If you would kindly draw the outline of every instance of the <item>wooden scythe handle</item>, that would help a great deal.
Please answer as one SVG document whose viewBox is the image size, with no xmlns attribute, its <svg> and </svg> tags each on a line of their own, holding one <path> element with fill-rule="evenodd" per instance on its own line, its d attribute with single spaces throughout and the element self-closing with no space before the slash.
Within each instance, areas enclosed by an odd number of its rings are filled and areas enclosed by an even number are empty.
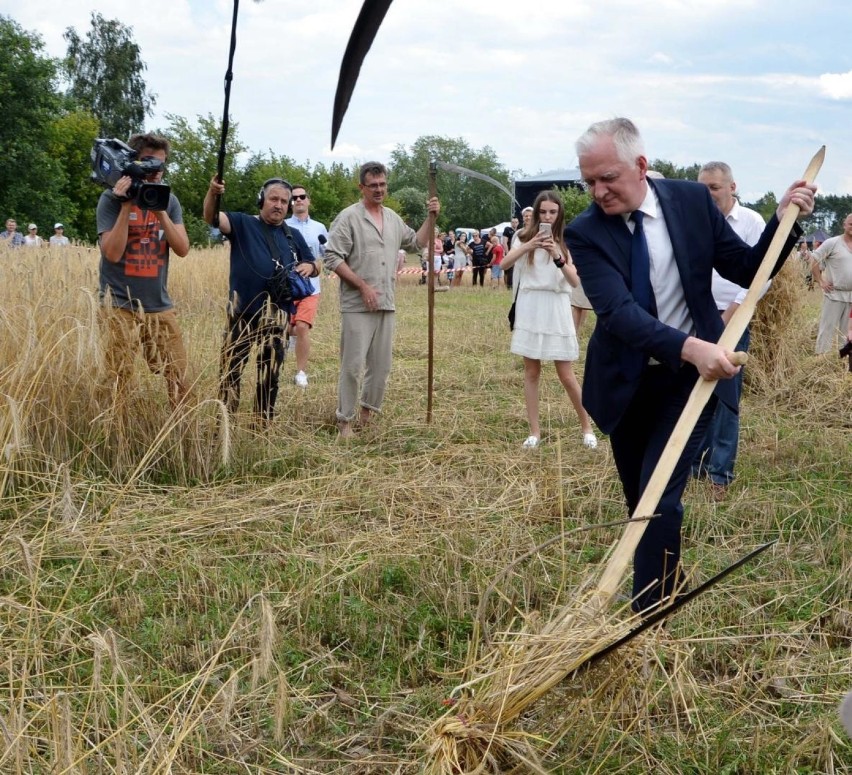
<svg viewBox="0 0 852 775">
<path fill-rule="evenodd" d="M 715 387 L 715 381 L 699 379 L 696 384 L 631 518 L 652 516 L 701 413 Z M 800 210 L 797 205 L 790 204 L 786 209 L 775 234 L 740 307 L 736 310 L 719 340 L 718 344 L 731 350 L 736 346 L 752 317 L 762 288 L 769 279 Z M 648 519 L 631 521 L 607 562 L 593 598 L 593 605 L 604 608 L 615 594 L 625 574 L 629 562 L 648 524 Z M 813 157 L 801 179 L 812 183 L 824 161 L 825 150 L 824 145 Z"/>
<path fill-rule="evenodd" d="M 430 211 L 427 218 L 428 224 L 428 250 L 427 254 L 428 266 L 427 271 L 428 287 L 428 344 L 427 367 L 427 402 L 426 423 L 431 424 L 433 405 L 434 357 L 434 304 L 435 284 L 434 261 L 435 226 L 438 217 Z M 433 160 L 429 165 L 428 188 L 428 198 L 437 197 L 437 163 Z"/>
</svg>

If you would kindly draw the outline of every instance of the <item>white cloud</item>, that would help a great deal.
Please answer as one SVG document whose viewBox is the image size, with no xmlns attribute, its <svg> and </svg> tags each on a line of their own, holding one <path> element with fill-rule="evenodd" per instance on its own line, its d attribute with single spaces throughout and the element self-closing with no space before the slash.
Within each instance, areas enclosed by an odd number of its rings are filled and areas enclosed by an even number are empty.
<svg viewBox="0 0 852 775">
<path fill-rule="evenodd" d="M 832 99 L 842 100 L 852 98 L 852 71 L 840 74 L 832 73 L 823 74 L 819 78 L 819 84 L 823 92 Z"/>
<path fill-rule="evenodd" d="M 743 190 L 777 189 L 806 162 L 813 144 L 827 143 L 830 157 L 822 174 L 823 189 L 843 193 L 852 164 L 852 148 L 845 131 L 852 123 L 852 73 L 837 73 L 837 48 L 795 44 L 824 37 L 824 19 L 832 18 L 837 29 L 850 27 L 852 11 L 845 0 L 820 0 L 820 12 L 788 18 L 771 0 L 664 0 L 638 8 L 631 0 L 539 0 L 524 7 L 487 0 L 395 0 L 363 68 L 334 153 L 328 150 L 333 95 L 344 47 L 363 0 L 268 0 L 241 4 L 230 109 L 241 140 L 254 151 L 273 150 L 300 160 L 334 159 L 346 163 L 374 158 L 387 160 L 390 150 L 428 133 L 462 137 L 475 147 L 490 145 L 507 168 L 535 171 L 574 165 L 573 141 L 592 121 L 616 115 L 632 116 L 644 133 L 649 155 L 684 164 L 720 157 L 733 164 Z M 150 0 L 141 14 L 122 0 L 0 0 L 0 12 L 41 33 L 54 57 L 65 53 L 62 31 L 69 25 L 85 34 L 91 9 L 131 25 L 148 67 L 145 80 L 158 97 L 157 114 L 149 126 L 162 128 L 166 111 L 193 120 L 196 114 L 221 116 L 232 10 L 232 0 Z"/>
<path fill-rule="evenodd" d="M 656 64 L 669 65 L 674 64 L 675 60 L 670 56 L 662 52 L 656 52 L 649 58 L 649 62 Z"/>
</svg>

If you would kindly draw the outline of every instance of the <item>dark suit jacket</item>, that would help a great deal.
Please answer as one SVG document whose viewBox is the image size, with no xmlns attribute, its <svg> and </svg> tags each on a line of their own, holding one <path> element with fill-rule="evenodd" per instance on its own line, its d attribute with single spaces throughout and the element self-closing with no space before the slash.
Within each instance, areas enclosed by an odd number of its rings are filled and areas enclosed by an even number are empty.
<svg viewBox="0 0 852 775">
<path fill-rule="evenodd" d="M 616 427 L 637 388 L 642 374 L 651 356 L 674 371 L 682 367 L 680 354 L 687 335 L 662 323 L 637 305 L 631 293 L 630 262 L 631 233 L 621 215 L 608 216 L 594 203 L 565 228 L 565 238 L 580 275 L 584 289 L 596 313 L 597 323 L 589 342 L 583 382 L 583 404 L 602 431 L 609 433 Z M 674 180 L 649 180 L 660 201 L 696 337 L 716 343 L 724 328 L 711 293 L 711 274 L 714 267 L 724 278 L 748 288 L 779 224 L 773 215 L 759 241 L 752 249 L 735 234 L 702 183 Z M 719 398 L 736 411 L 736 398 L 732 380 L 720 380 L 716 389 Z M 795 243 L 795 232 L 790 238 L 773 273 L 778 271 Z"/>
</svg>

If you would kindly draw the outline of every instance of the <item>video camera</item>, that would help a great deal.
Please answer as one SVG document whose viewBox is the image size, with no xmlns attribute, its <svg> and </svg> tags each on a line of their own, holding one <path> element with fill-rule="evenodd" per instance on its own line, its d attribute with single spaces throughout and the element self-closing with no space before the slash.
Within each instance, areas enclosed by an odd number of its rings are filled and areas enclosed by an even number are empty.
<svg viewBox="0 0 852 775">
<path fill-rule="evenodd" d="M 128 198 L 135 201 L 138 206 L 146 210 L 162 211 L 167 209 L 170 196 L 170 188 L 167 184 L 146 182 L 145 178 L 163 169 L 165 164 L 159 159 L 151 158 L 137 160 L 138 152 L 119 139 L 96 139 L 91 150 L 92 180 L 111 189 L 125 174 L 133 179 L 127 194 Z"/>
</svg>

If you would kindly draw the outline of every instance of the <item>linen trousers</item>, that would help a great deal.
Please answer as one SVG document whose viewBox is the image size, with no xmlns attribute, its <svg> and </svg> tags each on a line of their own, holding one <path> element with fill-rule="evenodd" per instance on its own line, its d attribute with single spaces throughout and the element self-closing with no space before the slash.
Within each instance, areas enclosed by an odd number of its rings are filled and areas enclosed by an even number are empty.
<svg viewBox="0 0 852 775">
<path fill-rule="evenodd" d="M 849 316 L 852 309 L 852 303 L 838 300 L 834 300 L 824 296 L 823 300 L 816 344 L 816 354 L 824 354 L 840 346 L 838 342 L 845 342 Z"/>
<path fill-rule="evenodd" d="M 392 349 L 395 324 L 395 312 L 391 310 L 380 310 L 375 312 L 342 312 L 341 317 L 341 365 L 338 386 L 338 405 L 336 416 L 339 421 L 351 422 L 355 417 L 358 403 L 361 407 L 380 412 L 392 363 Z"/>
</svg>

